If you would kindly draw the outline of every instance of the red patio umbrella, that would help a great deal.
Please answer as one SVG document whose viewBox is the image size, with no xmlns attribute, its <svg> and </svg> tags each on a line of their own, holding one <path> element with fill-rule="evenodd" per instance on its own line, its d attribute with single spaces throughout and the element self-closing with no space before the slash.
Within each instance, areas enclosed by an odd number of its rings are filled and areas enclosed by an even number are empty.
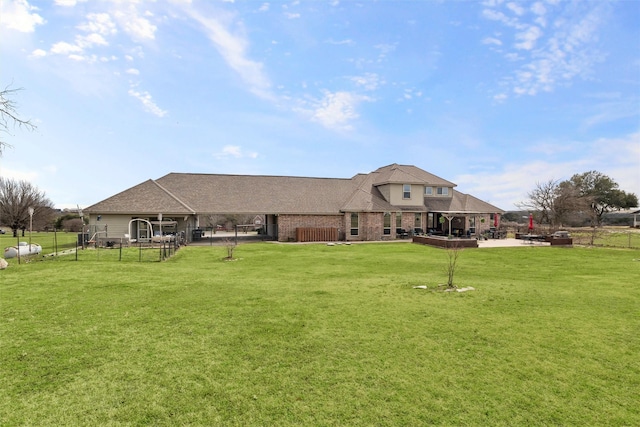
<svg viewBox="0 0 640 427">
<path fill-rule="evenodd" d="M 529 216 L 529 222 L 528 229 L 530 233 L 534 228 L 533 216 L 531 213 Z"/>
<path fill-rule="evenodd" d="M 494 227 L 497 228 L 498 228 L 499 224 L 499 215 L 500 214 L 496 213 L 494 215 Z"/>
</svg>

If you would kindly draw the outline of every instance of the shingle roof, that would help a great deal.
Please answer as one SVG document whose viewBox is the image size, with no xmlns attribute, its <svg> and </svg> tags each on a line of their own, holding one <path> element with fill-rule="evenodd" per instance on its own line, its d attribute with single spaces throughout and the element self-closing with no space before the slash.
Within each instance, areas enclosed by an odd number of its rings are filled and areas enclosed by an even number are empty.
<svg viewBox="0 0 640 427">
<path fill-rule="evenodd" d="M 434 212 L 477 213 L 502 213 L 503 210 L 495 206 L 481 200 L 471 195 L 459 192 L 460 191 L 453 190 L 452 197 L 425 197 L 425 205 L 428 210 Z"/>
<path fill-rule="evenodd" d="M 415 167 L 394 164 L 379 169 L 369 174 L 359 174 L 350 179 L 273 176 L 170 173 L 156 180 L 149 180 L 84 209 L 88 213 L 116 213 L 145 214 L 162 212 L 168 214 L 295 214 L 338 215 L 344 212 L 379 212 L 394 211 L 399 209 L 385 200 L 376 186 L 386 183 L 416 183 L 451 187 L 456 185 Z M 502 212 L 498 208 L 469 195 L 454 191 L 451 198 L 425 198 L 425 206 L 402 207 L 402 210 L 448 212 Z"/>
<path fill-rule="evenodd" d="M 374 186 L 392 183 L 401 184 L 416 184 L 446 187 L 455 187 L 456 184 L 425 171 L 415 166 L 409 165 L 399 165 L 395 163 L 378 169 L 371 173 L 376 175 Z"/>
<path fill-rule="evenodd" d="M 161 212 L 169 214 L 191 214 L 195 213 L 191 208 L 171 193 L 161 186 L 154 180 L 148 180 L 91 206 L 84 210 L 89 213 L 96 212 L 105 214 L 112 213 L 122 213 L 124 209 L 125 212 L 135 214 L 142 214 L 157 213 Z"/>
<path fill-rule="evenodd" d="M 341 210 L 347 212 L 379 212 L 390 211 L 395 209 L 393 205 L 386 201 L 378 189 L 374 185 L 375 176 L 373 173 L 366 175 L 359 175 L 353 179 L 357 185 L 351 195 L 341 207 Z"/>
<path fill-rule="evenodd" d="M 179 194 L 194 210 L 201 213 L 278 214 L 338 214 L 343 201 L 347 199 L 354 191 L 354 182 L 348 179 L 271 176 L 200 174 L 171 173 L 157 180 L 162 186 L 175 194 Z"/>
</svg>

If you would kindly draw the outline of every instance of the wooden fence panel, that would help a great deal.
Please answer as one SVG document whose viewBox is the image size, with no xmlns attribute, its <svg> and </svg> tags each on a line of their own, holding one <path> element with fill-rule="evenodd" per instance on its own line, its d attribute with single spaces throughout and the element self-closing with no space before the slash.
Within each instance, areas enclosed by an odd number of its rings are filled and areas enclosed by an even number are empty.
<svg viewBox="0 0 640 427">
<path fill-rule="evenodd" d="M 338 232 L 337 228 L 329 227 L 302 227 L 300 228 L 296 228 L 296 240 L 299 242 L 310 242 L 333 241 L 338 241 Z"/>
</svg>

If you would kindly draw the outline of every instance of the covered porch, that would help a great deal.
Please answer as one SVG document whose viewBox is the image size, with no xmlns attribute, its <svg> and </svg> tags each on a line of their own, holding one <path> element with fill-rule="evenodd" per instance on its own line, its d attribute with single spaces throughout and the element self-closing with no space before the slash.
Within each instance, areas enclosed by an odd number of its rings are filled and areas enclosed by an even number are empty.
<svg viewBox="0 0 640 427">
<path fill-rule="evenodd" d="M 476 238 L 483 236 L 490 238 L 502 238 L 506 237 L 506 233 L 500 230 L 500 213 L 495 213 L 472 211 L 463 211 L 444 211 L 428 212 L 427 234 L 438 236 L 442 236 L 464 238 Z"/>
</svg>

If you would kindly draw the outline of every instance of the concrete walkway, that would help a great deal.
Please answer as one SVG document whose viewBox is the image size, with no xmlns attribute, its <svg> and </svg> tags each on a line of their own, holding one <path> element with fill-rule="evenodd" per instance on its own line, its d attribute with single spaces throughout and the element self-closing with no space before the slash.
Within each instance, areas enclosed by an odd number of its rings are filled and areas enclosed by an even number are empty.
<svg viewBox="0 0 640 427">
<path fill-rule="evenodd" d="M 504 239 L 500 239 L 478 240 L 478 248 L 508 247 L 516 247 L 539 246 L 550 246 L 549 242 L 528 241 L 512 238 L 508 238 Z"/>
</svg>

